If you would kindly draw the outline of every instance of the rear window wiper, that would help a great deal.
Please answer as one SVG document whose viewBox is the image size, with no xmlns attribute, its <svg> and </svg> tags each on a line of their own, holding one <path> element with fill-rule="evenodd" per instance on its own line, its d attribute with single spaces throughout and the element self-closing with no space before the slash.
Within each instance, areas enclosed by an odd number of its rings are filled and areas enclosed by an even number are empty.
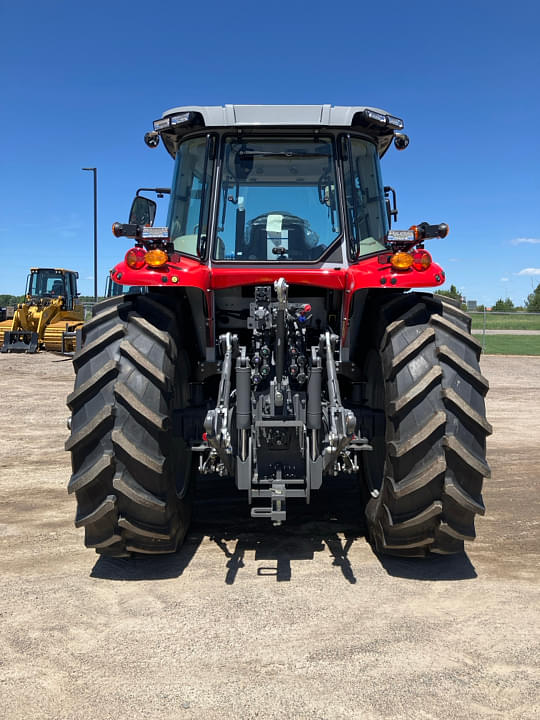
<svg viewBox="0 0 540 720">
<path fill-rule="evenodd" d="M 237 152 L 237 157 L 258 157 L 262 156 L 267 157 L 306 158 L 328 158 L 329 154 L 315 153 L 304 153 L 285 151 L 269 151 L 247 150 Z"/>
</svg>

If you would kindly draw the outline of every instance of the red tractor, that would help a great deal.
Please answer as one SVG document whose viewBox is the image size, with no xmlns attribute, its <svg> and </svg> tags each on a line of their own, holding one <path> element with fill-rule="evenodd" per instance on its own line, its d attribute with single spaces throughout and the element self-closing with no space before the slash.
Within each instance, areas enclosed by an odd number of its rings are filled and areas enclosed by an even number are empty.
<svg viewBox="0 0 540 720">
<path fill-rule="evenodd" d="M 480 490 L 489 470 L 486 460 L 486 437 L 491 431 L 483 406 L 488 383 L 479 370 L 480 345 L 470 333 L 470 319 L 454 301 L 415 289 L 443 285 L 445 273 L 424 248 L 426 239 L 447 236 L 448 225 L 422 223 L 407 230 L 389 229 L 397 214 L 395 191 L 383 185 L 379 160 L 393 143 L 399 151 L 409 144 L 401 119 L 369 107 L 227 105 L 223 107 L 180 107 L 165 112 L 144 139 L 151 148 L 162 141 L 175 162 L 166 227 L 153 227 L 157 203 L 137 193 L 128 224 L 114 223 L 113 234 L 133 238 L 133 246 L 111 272 L 111 280 L 124 286 L 145 286 L 149 292 L 110 297 L 93 308 L 93 317 L 83 328 L 83 347 L 75 354 L 76 386 L 70 396 L 72 475 L 68 489 L 77 496 L 76 526 L 85 528 L 86 545 L 105 555 L 173 553 L 182 541 L 189 525 L 194 481 L 199 473 L 233 478 L 250 503 L 252 516 L 278 525 L 286 521 L 288 504 L 304 500 L 342 473 L 354 475 L 363 488 L 365 514 L 371 543 L 376 551 L 404 555 L 462 552 L 464 541 L 475 538 L 474 515 L 485 513 Z"/>
</svg>

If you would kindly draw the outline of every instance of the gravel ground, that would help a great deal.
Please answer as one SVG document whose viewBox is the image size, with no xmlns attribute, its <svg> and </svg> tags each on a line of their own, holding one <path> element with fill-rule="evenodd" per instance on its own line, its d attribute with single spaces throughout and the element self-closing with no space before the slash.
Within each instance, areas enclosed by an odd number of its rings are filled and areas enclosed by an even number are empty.
<svg viewBox="0 0 540 720">
<path fill-rule="evenodd" d="M 347 484 L 321 491 L 310 508 L 299 506 L 286 527 L 275 529 L 250 519 L 245 499 L 224 483 L 206 483 L 200 488 L 193 527 L 182 550 L 174 556 L 135 560 L 104 560 L 83 547 L 83 533 L 72 526 L 76 503 L 65 493 L 71 466 L 62 446 L 67 438 L 65 398 L 74 381 L 71 363 L 45 353 L 36 356 L 0 355 L 3 439 L 0 449 L 0 565 L 3 573 L 0 589 L 0 707 L 8 720 L 213 719 L 289 718 L 311 720 L 391 718 L 502 718 L 531 719 L 540 717 L 540 557 L 538 481 L 540 462 L 540 358 L 485 356 L 481 365 L 491 384 L 487 412 L 496 432 L 488 441 L 492 478 L 485 485 L 486 516 L 477 521 L 478 537 L 463 556 L 418 560 L 378 559 L 363 536 L 355 487 Z"/>
</svg>

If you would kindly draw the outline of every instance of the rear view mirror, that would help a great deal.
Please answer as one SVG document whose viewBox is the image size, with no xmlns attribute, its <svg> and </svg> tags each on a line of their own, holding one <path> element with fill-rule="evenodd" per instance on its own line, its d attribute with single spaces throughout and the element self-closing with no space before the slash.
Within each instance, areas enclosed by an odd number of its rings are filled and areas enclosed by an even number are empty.
<svg viewBox="0 0 540 720">
<path fill-rule="evenodd" d="M 141 225 L 144 226 L 152 226 L 156 214 L 157 204 L 152 200 L 142 196 L 136 196 L 133 201 L 130 212 L 129 219 L 129 224 Z"/>
</svg>

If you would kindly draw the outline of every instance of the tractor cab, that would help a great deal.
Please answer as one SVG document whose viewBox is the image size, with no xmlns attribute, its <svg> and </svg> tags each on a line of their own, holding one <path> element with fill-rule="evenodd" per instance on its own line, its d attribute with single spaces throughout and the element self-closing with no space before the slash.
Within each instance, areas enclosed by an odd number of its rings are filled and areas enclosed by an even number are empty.
<svg viewBox="0 0 540 720">
<path fill-rule="evenodd" d="M 217 263 L 321 263 L 327 260 L 343 266 L 361 256 L 384 251 L 389 227 L 388 209 L 379 164 L 380 147 L 375 136 L 365 131 L 352 135 L 351 129 L 298 126 L 286 133 L 278 128 L 256 126 L 238 133 L 225 128 L 202 135 L 182 138 L 175 153 L 176 168 L 167 223 L 174 248 L 180 253 L 200 257 L 208 255 Z M 209 212 L 211 196 L 216 198 L 214 215 Z"/>
<path fill-rule="evenodd" d="M 382 183 L 380 160 L 392 144 L 400 151 L 410 144 L 401 119 L 379 109 L 362 106 L 259 106 L 227 105 L 223 107 L 179 107 L 168 110 L 145 137 L 146 144 L 154 148 L 162 141 L 175 162 L 166 225 L 153 228 L 157 203 L 137 193 L 127 224 L 114 223 L 113 235 L 135 238 L 135 245 L 111 271 L 112 280 L 124 286 L 143 285 L 153 287 L 194 286 L 206 292 L 211 287 L 254 285 L 259 281 L 259 268 L 264 267 L 267 280 L 273 282 L 284 276 L 286 281 L 311 285 L 326 282 L 320 273 L 327 274 L 327 286 L 411 288 L 437 286 L 444 282 L 444 273 L 423 247 L 425 239 L 446 236 L 448 225 L 421 224 L 402 231 L 391 228 L 398 215 L 395 189 Z"/>
<path fill-rule="evenodd" d="M 27 281 L 26 291 L 26 295 L 29 301 L 33 304 L 40 303 L 47 306 L 52 300 L 56 300 L 63 297 L 63 307 L 67 310 L 72 310 L 77 296 L 77 283 L 78 273 L 70 270 L 51 268 L 31 268 Z"/>
</svg>

